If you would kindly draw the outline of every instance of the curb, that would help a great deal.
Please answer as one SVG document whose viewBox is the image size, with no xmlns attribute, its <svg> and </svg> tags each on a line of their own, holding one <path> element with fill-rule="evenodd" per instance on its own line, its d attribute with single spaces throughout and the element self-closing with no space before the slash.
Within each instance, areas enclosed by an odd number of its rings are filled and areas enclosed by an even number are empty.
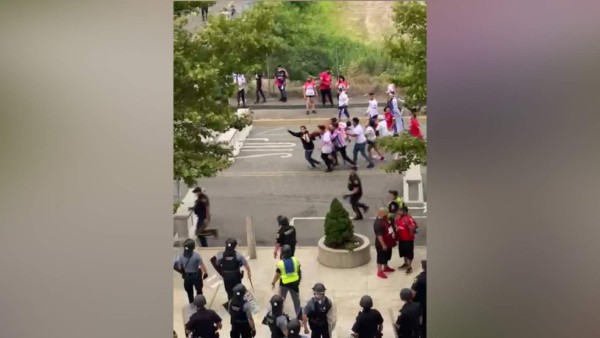
<svg viewBox="0 0 600 338">
<path fill-rule="evenodd" d="M 329 121 L 330 118 L 323 117 L 321 118 L 294 118 L 286 119 L 288 118 L 272 119 L 255 119 L 253 120 L 253 124 L 259 124 L 263 123 L 266 124 L 273 123 L 300 122 L 310 124 L 310 122 L 316 122 Z M 427 116 L 417 116 L 418 120 L 426 122 L 427 120 Z"/>
</svg>

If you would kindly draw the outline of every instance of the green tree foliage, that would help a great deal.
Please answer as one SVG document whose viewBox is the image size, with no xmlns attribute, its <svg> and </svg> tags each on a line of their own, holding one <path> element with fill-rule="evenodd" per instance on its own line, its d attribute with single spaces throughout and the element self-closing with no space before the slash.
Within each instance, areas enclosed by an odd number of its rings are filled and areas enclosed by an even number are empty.
<svg viewBox="0 0 600 338">
<path fill-rule="evenodd" d="M 229 104 L 229 99 L 236 91 L 231 77 L 233 73 L 250 74 L 261 67 L 265 54 L 272 52 L 279 44 L 277 38 L 272 35 L 275 26 L 274 13 L 279 4 L 266 2 L 255 5 L 252 9 L 245 11 L 238 19 L 228 20 L 222 16 L 211 16 L 207 25 L 195 34 L 184 29 L 186 17 L 177 15 L 188 8 L 196 8 L 197 4 L 191 5 L 175 2 L 174 43 L 174 179 L 178 181 L 182 180 L 189 186 L 195 185 L 199 178 L 213 175 L 230 165 L 231 149 L 210 141 L 215 134 L 224 132 L 232 128 L 241 129 L 249 122 L 238 116 Z"/>
<path fill-rule="evenodd" d="M 426 12 L 426 6 L 425 2 L 417 1 L 408 1 L 404 2 L 397 2 L 394 6 L 393 18 L 395 26 L 395 33 L 387 39 L 386 44 L 390 54 L 395 60 L 404 66 L 403 71 L 400 72 L 399 76 L 393 77 L 393 82 L 406 90 L 406 101 L 409 106 L 417 106 L 426 104 L 426 95 L 427 91 L 426 82 L 426 41 L 427 37 Z"/>
<path fill-rule="evenodd" d="M 387 173 L 388 172 L 404 173 L 411 165 L 427 165 L 427 141 L 411 136 L 408 132 L 404 132 L 395 137 L 382 137 L 377 139 L 377 145 L 387 152 L 400 157 L 384 167 Z"/>
<path fill-rule="evenodd" d="M 332 248 L 344 248 L 352 241 L 354 234 L 354 228 L 348 213 L 338 199 L 334 198 L 331 203 L 330 210 L 326 215 L 324 228 L 325 230 L 325 245 Z"/>
</svg>

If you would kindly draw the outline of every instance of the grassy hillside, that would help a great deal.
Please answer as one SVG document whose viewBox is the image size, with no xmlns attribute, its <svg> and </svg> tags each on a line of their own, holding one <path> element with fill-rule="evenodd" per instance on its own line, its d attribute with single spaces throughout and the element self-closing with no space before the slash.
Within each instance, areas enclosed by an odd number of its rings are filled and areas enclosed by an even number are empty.
<svg viewBox="0 0 600 338">
<path fill-rule="evenodd" d="M 346 2 L 335 2 L 334 4 L 338 7 L 336 11 L 340 14 L 338 17 L 338 26 L 348 33 L 352 38 L 362 41 L 379 44 L 382 42 L 384 35 L 389 34 L 393 26 L 392 15 L 392 11 L 393 1 L 348 1 Z"/>
</svg>

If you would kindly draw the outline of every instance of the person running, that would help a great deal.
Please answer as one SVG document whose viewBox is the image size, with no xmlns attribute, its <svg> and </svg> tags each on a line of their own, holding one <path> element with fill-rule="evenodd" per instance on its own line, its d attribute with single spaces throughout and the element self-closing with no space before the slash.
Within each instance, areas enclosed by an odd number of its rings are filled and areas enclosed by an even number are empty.
<svg viewBox="0 0 600 338">
<path fill-rule="evenodd" d="M 369 120 L 377 120 L 378 112 L 378 103 L 373 92 L 372 92 L 370 93 L 369 94 L 369 101 L 367 110 L 365 114 L 369 117 Z"/>
<path fill-rule="evenodd" d="M 246 80 L 245 76 L 242 74 L 234 74 L 234 82 L 237 86 L 238 87 L 237 96 L 237 103 L 238 108 L 239 108 L 241 104 L 243 108 L 246 108 L 245 96 Z"/>
<path fill-rule="evenodd" d="M 280 65 L 279 65 L 276 70 L 275 75 L 275 82 L 280 92 L 280 97 L 279 101 L 283 102 L 287 102 L 286 87 L 286 83 L 289 76 L 287 70 Z"/>
<path fill-rule="evenodd" d="M 366 160 L 369 164 L 368 164 L 367 168 L 373 168 L 374 164 L 370 158 L 366 153 L 367 140 L 365 136 L 363 127 L 359 124 L 360 120 L 356 117 L 352 119 L 353 126 L 352 130 L 348 135 L 355 137 L 356 141 L 353 151 L 353 162 L 357 163 L 358 155 L 359 151 Z"/>
<path fill-rule="evenodd" d="M 360 179 L 357 173 L 357 167 L 355 165 L 351 166 L 351 167 L 347 188 L 352 192 L 344 197 L 349 197 L 352 208 L 356 215 L 353 220 L 363 220 L 363 215 L 360 210 L 362 208 L 366 214 L 369 208 L 370 207 L 360 202 L 363 193 L 362 184 Z"/>
<path fill-rule="evenodd" d="M 256 102 L 254 103 L 258 104 L 259 102 L 260 96 L 262 96 L 262 103 L 265 103 L 266 101 L 265 95 L 262 89 L 262 74 L 257 74 L 255 75 L 256 85 Z"/>
<path fill-rule="evenodd" d="M 423 137 L 422 133 L 420 129 L 420 125 L 417 118 L 416 111 L 411 111 L 410 122 L 410 127 L 409 131 L 411 136 L 421 139 L 423 139 Z"/>
<path fill-rule="evenodd" d="M 346 152 L 346 139 L 347 137 L 345 131 L 346 126 L 345 123 L 334 120 L 330 125 L 330 130 L 332 134 L 332 140 L 335 150 L 335 154 L 334 159 L 337 164 L 337 154 L 339 153 L 346 164 L 347 163 L 353 165 L 356 163 L 349 158 Z"/>
<path fill-rule="evenodd" d="M 408 209 L 404 204 L 400 209 L 400 213 L 397 214 L 395 224 L 397 230 L 398 238 L 399 256 L 404 259 L 404 264 L 398 268 L 402 269 L 406 268 L 406 273 L 408 274 L 412 273 L 412 262 L 414 258 L 414 248 L 415 232 L 417 228 L 417 225 L 413 218 L 408 213 Z"/>
<path fill-rule="evenodd" d="M 389 224 L 387 209 L 385 208 L 379 208 L 377 216 L 373 224 L 375 236 L 375 245 L 377 256 L 377 277 L 384 279 L 388 278 L 385 272 L 393 272 L 396 270 L 388 266 L 388 262 L 391 260 L 392 254 L 392 250 L 396 243 L 395 233 L 392 226 Z"/>
<path fill-rule="evenodd" d="M 330 157 L 331 157 L 334 149 L 332 141 L 332 136 L 330 131 L 323 125 L 318 125 L 321 141 L 321 156 L 327 168 L 324 172 L 333 172 L 333 163 Z"/>
<path fill-rule="evenodd" d="M 405 102 L 400 99 L 399 99 L 395 93 L 396 92 L 392 92 L 391 106 L 391 110 L 395 120 L 395 128 L 396 126 L 395 134 L 399 134 L 403 132 L 404 132 L 404 126 L 402 114 L 402 103 L 404 103 Z"/>
<path fill-rule="evenodd" d="M 318 164 L 322 163 L 312 158 L 312 156 L 314 149 L 314 137 L 312 137 L 308 131 L 305 126 L 300 126 L 300 132 L 295 132 L 288 130 L 289 133 L 293 136 L 300 138 L 305 152 L 305 158 L 311 167 L 312 168 L 316 168 L 316 165 L 320 165 Z"/>
<path fill-rule="evenodd" d="M 340 75 L 336 83 L 337 91 L 337 99 L 339 100 L 340 95 L 342 91 L 347 91 L 349 87 L 347 82 L 344 76 Z"/>
<path fill-rule="evenodd" d="M 320 81 L 320 83 L 319 87 L 322 99 L 322 103 L 324 107 L 326 104 L 326 99 L 328 99 L 332 107 L 333 105 L 331 89 L 331 83 L 332 79 L 331 70 L 328 66 L 326 70 L 321 73 L 319 77 Z"/>
<path fill-rule="evenodd" d="M 384 156 L 378 148 L 376 144 L 377 135 L 375 121 L 370 119 L 369 124 L 365 130 L 365 136 L 367 140 L 367 152 L 368 156 L 372 157 L 372 150 L 375 150 L 378 155 L 380 160 L 384 161 Z"/>
<path fill-rule="evenodd" d="M 347 119 L 351 119 L 348 111 L 349 97 L 348 97 L 346 89 L 342 88 L 340 92 L 338 94 L 338 118 L 341 119 L 342 115 L 342 114 L 346 116 Z"/>
<path fill-rule="evenodd" d="M 316 92 L 316 85 L 312 76 L 309 76 L 303 87 L 304 87 L 303 92 L 303 96 L 305 100 L 306 104 L 306 114 L 309 115 L 311 110 L 313 114 L 316 114 L 314 99 Z"/>
</svg>

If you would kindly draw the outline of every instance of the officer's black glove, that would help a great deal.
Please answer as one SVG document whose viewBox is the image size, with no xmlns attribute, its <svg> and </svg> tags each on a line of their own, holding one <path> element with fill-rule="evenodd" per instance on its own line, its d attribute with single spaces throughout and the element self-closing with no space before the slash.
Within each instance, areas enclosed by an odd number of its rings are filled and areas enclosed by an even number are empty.
<svg viewBox="0 0 600 338">
<path fill-rule="evenodd" d="M 255 337 L 256 333 L 256 330 L 253 330 L 252 328 L 251 333 L 251 337 Z"/>
<path fill-rule="evenodd" d="M 207 279 L 208 277 L 208 273 L 204 273 L 203 276 L 203 280 Z"/>
</svg>

